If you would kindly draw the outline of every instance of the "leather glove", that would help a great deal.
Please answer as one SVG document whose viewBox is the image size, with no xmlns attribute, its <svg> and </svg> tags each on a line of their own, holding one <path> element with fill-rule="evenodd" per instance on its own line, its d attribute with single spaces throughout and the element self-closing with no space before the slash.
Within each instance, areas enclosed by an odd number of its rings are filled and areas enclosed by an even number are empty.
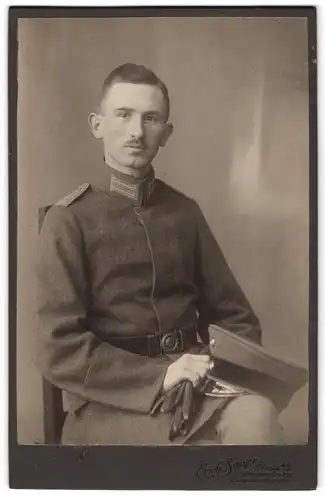
<svg viewBox="0 0 325 500">
<path fill-rule="evenodd" d="M 170 391 L 167 397 L 162 403 L 160 409 L 161 413 L 169 413 L 173 411 L 181 402 L 183 396 L 185 385 L 182 381 L 180 384 L 179 384 Z"/>
<path fill-rule="evenodd" d="M 174 409 L 176 404 L 179 400 L 180 395 L 178 396 L 179 389 L 181 389 L 183 382 L 180 383 L 173 387 L 162 395 L 163 396 L 159 397 L 153 406 L 149 414 L 151 416 L 155 415 L 159 411 L 157 410 L 163 411 L 160 409 L 164 406 L 164 413 L 168 413 Z"/>
<path fill-rule="evenodd" d="M 174 411 L 173 419 L 169 433 L 169 440 L 172 441 L 177 437 L 181 435 L 186 436 L 190 429 L 194 414 L 195 409 L 194 404 L 194 390 L 193 385 L 190 381 L 184 380 L 172 388 L 160 397 L 151 410 L 150 415 L 154 415 L 159 411 L 163 413 L 171 413 Z"/>
<path fill-rule="evenodd" d="M 194 390 L 192 382 L 186 380 L 182 384 L 181 388 L 179 390 L 181 393 L 181 397 L 178 398 L 178 404 L 175 411 L 174 416 L 171 427 L 169 433 L 169 440 L 172 441 L 180 435 L 186 436 L 189 432 L 193 417 L 194 413 Z"/>
</svg>

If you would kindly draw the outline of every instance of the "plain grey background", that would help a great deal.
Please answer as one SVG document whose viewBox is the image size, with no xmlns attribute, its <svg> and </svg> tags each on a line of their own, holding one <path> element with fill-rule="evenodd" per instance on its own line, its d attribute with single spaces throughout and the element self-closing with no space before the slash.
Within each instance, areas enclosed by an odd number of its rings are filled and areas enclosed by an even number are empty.
<svg viewBox="0 0 325 500">
<path fill-rule="evenodd" d="M 168 85 L 171 101 L 171 119 L 176 127 L 173 136 L 154 162 L 157 175 L 198 201 L 233 271 L 260 319 L 263 327 L 263 342 L 272 352 L 308 366 L 308 305 L 309 185 L 307 20 L 302 18 L 134 18 L 130 19 L 24 19 L 19 21 L 18 79 L 18 297 L 17 367 L 18 439 L 20 443 L 42 443 L 42 425 L 41 379 L 33 363 L 37 326 L 37 284 L 35 274 L 39 207 L 53 203 L 82 183 L 96 179 L 95 165 L 103 156 L 101 143 L 93 138 L 87 124 L 87 117 L 97 103 L 102 81 L 112 69 L 125 62 L 144 64 L 154 70 Z M 305 442 L 308 428 L 307 390 L 305 386 L 293 399 L 289 407 L 281 416 L 288 443 Z"/>
</svg>

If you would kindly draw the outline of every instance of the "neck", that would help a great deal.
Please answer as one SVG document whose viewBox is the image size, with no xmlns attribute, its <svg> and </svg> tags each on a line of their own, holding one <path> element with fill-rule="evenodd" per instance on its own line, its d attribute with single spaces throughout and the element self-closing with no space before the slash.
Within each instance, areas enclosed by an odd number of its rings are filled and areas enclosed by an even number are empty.
<svg viewBox="0 0 325 500">
<path fill-rule="evenodd" d="M 134 178 L 137 179 L 141 179 L 146 177 L 150 171 L 151 170 L 151 166 L 150 164 L 143 167 L 137 169 L 135 168 L 129 167 L 122 165 L 116 160 L 111 156 L 109 154 L 105 154 L 105 162 L 108 166 L 117 171 L 124 174 Z"/>
</svg>

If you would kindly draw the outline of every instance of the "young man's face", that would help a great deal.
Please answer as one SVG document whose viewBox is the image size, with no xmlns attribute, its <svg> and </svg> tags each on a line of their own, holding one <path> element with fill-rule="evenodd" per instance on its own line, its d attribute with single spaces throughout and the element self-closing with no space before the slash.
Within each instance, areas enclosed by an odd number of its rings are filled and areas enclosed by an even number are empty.
<svg viewBox="0 0 325 500">
<path fill-rule="evenodd" d="M 109 158 L 123 166 L 136 169 L 140 169 L 149 165 L 157 153 L 160 146 L 164 146 L 172 130 L 172 126 L 166 122 L 167 116 L 167 111 L 165 99 L 159 87 L 146 84 L 137 84 L 121 82 L 116 82 L 108 91 L 101 104 L 101 110 L 99 115 L 94 115 L 90 118 L 94 135 L 103 139 L 106 159 L 109 163 Z"/>
</svg>

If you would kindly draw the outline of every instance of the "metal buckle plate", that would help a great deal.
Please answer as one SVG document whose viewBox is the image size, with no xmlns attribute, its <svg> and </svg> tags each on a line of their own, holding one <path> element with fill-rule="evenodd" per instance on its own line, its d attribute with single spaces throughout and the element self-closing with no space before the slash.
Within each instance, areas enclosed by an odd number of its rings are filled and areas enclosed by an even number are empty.
<svg viewBox="0 0 325 500">
<path fill-rule="evenodd" d="M 183 340 L 182 331 L 180 330 L 175 330 L 177 329 L 165 333 L 161 336 L 160 343 L 162 351 L 167 354 L 176 353 L 182 352 L 183 348 Z"/>
</svg>

